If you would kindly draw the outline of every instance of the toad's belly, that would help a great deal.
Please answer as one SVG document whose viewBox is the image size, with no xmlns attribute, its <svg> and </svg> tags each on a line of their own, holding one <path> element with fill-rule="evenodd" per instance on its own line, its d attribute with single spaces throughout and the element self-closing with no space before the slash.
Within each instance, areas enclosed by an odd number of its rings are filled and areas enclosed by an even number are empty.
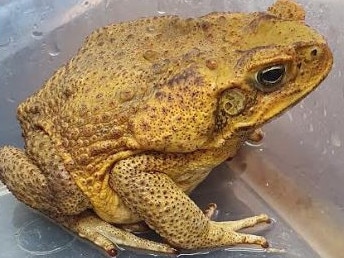
<svg viewBox="0 0 344 258">
<path fill-rule="evenodd" d="M 80 184 L 76 181 L 79 187 L 83 190 L 84 194 L 88 197 L 91 203 L 92 207 L 94 211 L 100 218 L 109 223 L 116 224 L 126 224 L 135 223 L 141 220 L 137 215 L 133 214 L 130 210 L 122 201 L 118 194 L 113 190 L 109 184 L 109 174 L 106 174 L 102 181 L 98 181 L 94 184 L 86 188 L 85 185 Z"/>
<path fill-rule="evenodd" d="M 98 194 L 94 191 L 92 195 L 88 195 L 94 210 L 99 217 L 105 221 L 114 224 L 129 224 L 138 222 L 142 220 L 140 217 L 131 212 L 131 210 L 125 205 L 121 199 L 117 194 L 108 184 L 108 180 L 103 181 L 103 188 L 98 193 Z M 211 169 L 204 169 L 203 171 L 199 170 L 194 173 L 187 173 L 183 176 L 178 178 L 175 183 L 177 184 L 179 188 L 187 194 L 189 194 L 204 180 L 206 176 L 210 173 Z"/>
<path fill-rule="evenodd" d="M 85 195 L 89 198 L 91 204 L 94 211 L 100 218 L 109 223 L 116 224 L 127 224 L 134 223 L 138 222 L 142 220 L 139 216 L 131 212 L 131 210 L 126 206 L 118 195 L 111 187 L 109 184 L 109 174 L 106 174 L 103 180 L 97 182 L 91 186 L 87 187 L 83 184 L 78 186 L 83 190 Z M 210 172 L 212 168 L 205 168 L 199 169 L 198 167 L 197 171 L 188 171 L 188 173 L 185 173 L 174 180 L 178 187 L 187 194 L 190 194 L 192 190 L 196 188 L 199 183 L 201 183 Z M 78 179 L 76 182 L 78 183 Z"/>
<path fill-rule="evenodd" d="M 198 169 L 194 171 L 187 173 L 185 173 L 181 176 L 175 179 L 174 180 L 174 181 L 178 186 L 181 190 L 187 194 L 190 194 L 204 179 L 208 176 L 212 169 L 213 168 L 201 168 L 203 169 Z"/>
</svg>

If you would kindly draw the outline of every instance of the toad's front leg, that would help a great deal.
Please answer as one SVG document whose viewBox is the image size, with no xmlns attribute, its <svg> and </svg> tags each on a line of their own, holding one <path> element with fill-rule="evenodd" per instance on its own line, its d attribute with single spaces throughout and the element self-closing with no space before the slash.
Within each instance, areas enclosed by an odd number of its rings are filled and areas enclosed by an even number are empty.
<svg viewBox="0 0 344 258">
<path fill-rule="evenodd" d="M 141 216 L 149 226 L 167 240 L 170 244 L 179 248 L 187 249 L 208 248 L 223 246 L 229 246 L 239 244 L 257 244 L 267 248 L 268 244 L 266 239 L 260 236 L 250 235 L 236 232 L 236 230 L 253 226 L 261 222 L 269 222 L 268 216 L 262 215 L 237 221 L 225 222 L 218 222 L 210 221 L 196 205 L 172 180 L 168 175 L 158 170 L 158 167 L 154 164 L 162 164 L 152 156 L 142 155 L 121 161 L 115 165 L 112 171 L 110 179 L 110 184 L 121 197 L 130 209 Z"/>
</svg>

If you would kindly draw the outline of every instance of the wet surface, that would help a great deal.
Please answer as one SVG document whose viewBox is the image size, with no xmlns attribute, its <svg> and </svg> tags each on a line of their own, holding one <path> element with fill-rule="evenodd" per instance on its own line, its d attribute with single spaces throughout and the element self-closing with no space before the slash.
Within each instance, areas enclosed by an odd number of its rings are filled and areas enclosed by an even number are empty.
<svg viewBox="0 0 344 258">
<path fill-rule="evenodd" d="M 203 251 L 199 253 L 186 252 L 179 256 L 184 257 L 193 254 L 194 257 L 290 257 L 318 257 L 306 243 L 258 196 L 243 182 L 240 175 L 235 176 L 224 163 L 214 170 L 206 180 L 195 190 L 191 196 L 202 209 L 206 208 L 209 203 L 213 202 L 217 203 L 218 208 L 213 219 L 219 221 L 240 219 L 246 217 L 266 212 L 273 220 L 272 224 L 259 226 L 254 229 L 245 230 L 247 232 L 265 236 L 269 241 L 272 249 L 266 251 L 259 247 L 247 246 L 234 247 L 215 251 Z M 52 222 L 41 214 L 16 201 L 11 194 L 5 194 L 0 197 L 0 246 L 3 250 L 0 257 L 78 257 L 108 257 L 105 253 L 86 241 L 80 239 Z M 118 257 L 153 257 L 140 250 L 123 250 L 118 252 Z M 154 233 L 148 233 L 141 236 L 151 239 L 159 239 Z"/>
</svg>

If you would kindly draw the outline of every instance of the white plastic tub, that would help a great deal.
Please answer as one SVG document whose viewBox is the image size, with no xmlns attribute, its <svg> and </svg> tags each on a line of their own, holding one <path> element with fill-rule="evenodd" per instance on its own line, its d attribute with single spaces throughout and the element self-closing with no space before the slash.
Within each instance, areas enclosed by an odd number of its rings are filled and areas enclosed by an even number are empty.
<svg viewBox="0 0 344 258">
<path fill-rule="evenodd" d="M 220 166 L 191 195 L 201 207 L 205 207 L 208 202 L 218 203 L 218 220 L 233 220 L 259 213 L 268 213 L 274 220 L 271 226 L 258 232 L 268 238 L 272 247 L 285 251 L 268 253 L 257 249 L 239 247 L 209 252 L 202 257 L 344 257 L 344 114 L 344 90 L 341 76 L 344 65 L 344 36 L 343 15 L 344 1 L 300 1 L 307 9 L 307 22 L 325 35 L 334 53 L 335 62 L 333 70 L 322 86 L 293 109 L 264 128 L 266 137 L 260 146 L 245 146 L 238 157 L 231 162 Z M 5 0 L 0 3 L 0 145 L 23 146 L 20 129 L 15 117 L 17 104 L 34 92 L 55 70 L 75 53 L 86 35 L 96 28 L 111 23 L 146 16 L 169 14 L 179 14 L 185 16 L 197 16 L 213 11 L 242 11 L 265 10 L 273 1 L 252 0 L 248 1 L 232 0 L 225 1 L 207 0 L 168 0 L 66 1 Z M 101 251 L 60 228 L 38 213 L 17 202 L 4 186 L 0 186 L 0 257 L 106 257 Z M 149 255 L 130 251 L 119 252 L 119 257 L 143 257 Z"/>
</svg>

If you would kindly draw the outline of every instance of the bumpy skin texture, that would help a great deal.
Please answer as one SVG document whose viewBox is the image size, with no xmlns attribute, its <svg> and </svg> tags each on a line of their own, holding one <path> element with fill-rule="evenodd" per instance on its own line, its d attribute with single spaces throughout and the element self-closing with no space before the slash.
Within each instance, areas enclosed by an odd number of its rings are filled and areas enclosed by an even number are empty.
<svg viewBox="0 0 344 258">
<path fill-rule="evenodd" d="M 89 36 L 75 57 L 57 71 L 42 88 L 18 107 L 18 118 L 22 127 L 25 141 L 25 152 L 12 147 L 5 147 L 0 150 L 0 178 L 17 198 L 114 254 L 114 243 L 165 252 L 175 252 L 171 246 L 142 240 L 109 224 L 128 224 L 143 221 L 176 248 L 207 248 L 245 243 L 267 246 L 266 240 L 262 237 L 237 233 L 236 230 L 269 220 L 266 214 L 233 222 L 214 222 L 197 207 L 187 195 L 206 177 L 213 167 L 234 156 L 245 140 L 261 140 L 259 127 L 299 101 L 320 84 L 330 71 L 333 57 L 324 38 L 304 23 L 305 11 L 298 5 L 288 0 L 279 0 L 264 13 L 213 13 L 200 18 L 186 19 L 173 16 L 156 17 L 116 24 L 97 30 Z"/>
</svg>

